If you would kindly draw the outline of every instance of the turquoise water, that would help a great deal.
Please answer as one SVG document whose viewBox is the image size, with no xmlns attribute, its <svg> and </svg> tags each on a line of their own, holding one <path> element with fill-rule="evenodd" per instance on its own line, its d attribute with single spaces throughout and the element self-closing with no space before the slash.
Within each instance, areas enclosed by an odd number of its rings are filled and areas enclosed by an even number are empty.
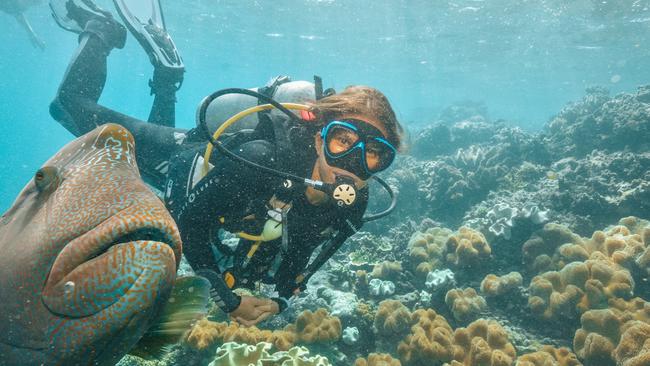
<svg viewBox="0 0 650 366">
<path fill-rule="evenodd" d="M 180 50 L 187 68 L 185 83 L 178 95 L 177 124 L 181 127 L 193 127 L 195 108 L 201 98 L 215 89 L 237 86 L 250 87 L 262 85 L 273 75 L 287 74 L 297 79 L 310 79 L 315 72 L 324 78 L 325 85 L 339 89 L 350 84 L 366 84 L 379 88 L 389 96 L 401 120 L 412 129 L 433 121 L 440 110 L 456 101 L 469 99 L 485 102 L 492 119 L 501 118 L 530 130 L 537 130 L 566 103 L 581 98 L 585 87 L 596 84 L 608 87 L 613 93 L 632 89 L 649 81 L 650 12 L 647 1 L 620 0 L 616 1 L 466 1 L 247 1 L 188 0 L 184 1 L 163 1 L 168 27 Z M 58 28 L 50 16 L 47 4 L 43 3 L 28 10 L 26 16 L 47 45 L 43 51 L 32 47 L 24 31 L 11 16 L 0 13 L 1 58 L 0 119 L 3 130 L 0 140 L 0 210 L 4 211 L 37 168 L 73 137 L 49 116 L 48 107 L 76 44 L 76 36 Z M 151 74 L 150 63 L 133 38 L 128 38 L 126 49 L 113 51 L 109 61 L 109 79 L 101 103 L 145 120 L 151 103 L 147 82 Z M 99 2 L 110 8 L 110 2 Z"/>
</svg>

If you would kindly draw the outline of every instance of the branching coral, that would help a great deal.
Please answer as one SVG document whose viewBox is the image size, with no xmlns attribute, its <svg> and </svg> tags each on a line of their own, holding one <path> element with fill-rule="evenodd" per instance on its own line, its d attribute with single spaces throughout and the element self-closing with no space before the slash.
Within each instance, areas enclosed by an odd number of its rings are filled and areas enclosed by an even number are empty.
<svg viewBox="0 0 650 366">
<path fill-rule="evenodd" d="M 605 257 L 591 259 L 584 262 L 574 262 L 567 265 L 560 271 L 551 271 L 535 277 L 531 282 L 529 289 L 530 294 L 528 304 L 533 312 L 544 319 L 557 320 L 568 318 L 574 318 L 588 310 L 606 307 L 608 299 L 617 298 L 627 298 L 631 296 L 634 285 L 634 282 L 628 270 L 620 269 Z"/>
<path fill-rule="evenodd" d="M 466 227 L 461 227 L 456 234 L 449 237 L 446 243 L 447 258 L 447 262 L 456 266 L 463 267 L 478 266 L 480 262 L 489 258 L 491 253 L 491 249 L 482 233 Z"/>
<path fill-rule="evenodd" d="M 513 345 L 509 342 L 507 332 L 497 322 L 480 319 L 472 323 L 466 328 L 458 328 L 454 333 L 454 344 L 453 348 L 454 352 L 452 366 L 463 365 L 469 366 L 476 365 L 501 366 L 508 366 L 512 364 L 516 356 L 515 349 Z"/>
<path fill-rule="evenodd" d="M 382 353 L 371 353 L 367 359 L 359 358 L 356 359 L 354 366 L 401 366 L 401 362 L 398 360 L 393 358 L 391 355 Z"/>
<path fill-rule="evenodd" d="M 401 361 L 407 366 L 427 366 L 440 362 L 448 362 L 452 360 L 453 356 L 453 340 L 452 329 L 444 318 L 431 309 L 418 309 L 412 315 L 412 321 L 414 325 L 411 328 L 411 333 L 398 345 L 398 351 Z"/>
<path fill-rule="evenodd" d="M 474 319 L 487 308 L 487 304 L 484 298 L 477 294 L 476 290 L 472 288 L 463 289 L 453 289 L 448 291 L 445 297 L 445 302 L 452 312 L 456 320 L 463 322 L 470 321 Z"/>
<path fill-rule="evenodd" d="M 493 274 L 490 274 L 485 277 L 481 283 L 480 288 L 481 292 L 486 296 L 491 297 L 495 297 L 504 295 L 521 286 L 523 282 L 522 276 L 517 272 L 511 272 L 508 274 L 500 277 Z"/>
<path fill-rule="evenodd" d="M 557 348 L 548 345 L 543 347 L 538 351 L 518 357 L 515 366 L 580 366 L 582 365 L 575 354 L 569 349 L 565 347 Z"/>
</svg>

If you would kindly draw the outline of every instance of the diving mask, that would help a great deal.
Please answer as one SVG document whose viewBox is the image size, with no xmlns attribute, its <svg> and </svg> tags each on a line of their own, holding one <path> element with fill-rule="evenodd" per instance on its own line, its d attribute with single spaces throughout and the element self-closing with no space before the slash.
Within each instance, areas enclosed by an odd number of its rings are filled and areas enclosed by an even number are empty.
<svg viewBox="0 0 650 366">
<path fill-rule="evenodd" d="M 354 119 L 333 120 L 321 130 L 321 136 L 324 142 L 325 157 L 328 165 L 348 171 L 356 175 L 363 180 L 369 179 L 372 175 L 388 168 L 394 160 L 397 152 L 396 148 L 386 140 L 380 130 L 365 121 Z"/>
</svg>

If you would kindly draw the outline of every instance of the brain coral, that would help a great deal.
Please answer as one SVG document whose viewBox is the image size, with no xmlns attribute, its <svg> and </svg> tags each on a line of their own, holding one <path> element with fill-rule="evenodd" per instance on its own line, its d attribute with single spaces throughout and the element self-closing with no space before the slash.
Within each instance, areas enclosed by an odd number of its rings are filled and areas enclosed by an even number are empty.
<svg viewBox="0 0 650 366">
<path fill-rule="evenodd" d="M 575 354 L 569 349 L 565 347 L 557 348 L 548 345 L 543 347 L 538 351 L 517 357 L 516 366 L 578 366 L 582 365 Z"/>
<path fill-rule="evenodd" d="M 523 282 L 523 279 L 520 273 L 516 272 L 510 272 L 509 274 L 499 277 L 493 274 L 490 274 L 485 277 L 481 283 L 480 288 L 481 292 L 486 296 L 491 297 L 495 297 L 503 295 L 521 286 Z"/>
<path fill-rule="evenodd" d="M 327 310 L 321 307 L 314 312 L 305 309 L 298 317 L 295 324 L 295 330 L 299 340 L 305 343 L 327 342 L 336 341 L 340 339 L 342 331 L 340 319 L 334 316 L 330 316 Z"/>
<path fill-rule="evenodd" d="M 467 267 L 479 265 L 482 260 L 489 259 L 491 253 L 491 249 L 482 233 L 478 231 L 465 227 L 461 227 L 456 234 L 449 237 L 446 243 L 447 259 L 448 263 L 461 267 Z"/>
<path fill-rule="evenodd" d="M 445 302 L 452 312 L 456 320 L 463 322 L 469 321 L 475 318 L 488 307 L 484 298 L 479 295 L 473 288 L 467 288 L 465 289 L 453 289 L 447 292 L 445 298 Z"/>
<path fill-rule="evenodd" d="M 452 360 L 453 352 L 453 339 L 452 330 L 445 318 L 439 315 L 433 309 L 418 309 L 412 315 L 412 319 L 413 325 L 410 333 L 398 346 L 398 353 L 403 364 L 407 366 L 429 366 L 438 362 L 448 362 Z"/>
<path fill-rule="evenodd" d="M 602 258 L 592 259 L 585 262 L 574 262 L 567 265 L 560 271 L 551 271 L 533 278 L 529 288 L 529 306 L 533 312 L 544 319 L 553 320 L 558 320 L 566 318 L 574 318 L 590 309 L 606 308 L 608 299 L 615 298 L 630 298 L 635 283 L 627 270 L 621 269 L 606 258 Z"/>
<path fill-rule="evenodd" d="M 439 267 L 443 259 L 445 251 L 445 244 L 453 232 L 445 228 L 435 227 L 429 229 L 424 232 L 417 232 L 412 235 L 408 243 L 410 261 L 412 268 L 418 276 L 424 279 L 429 272 Z"/>
<path fill-rule="evenodd" d="M 610 307 L 606 309 L 592 310 L 585 312 L 580 319 L 582 327 L 576 331 L 574 338 L 574 349 L 579 357 L 584 360 L 586 364 L 603 365 L 603 366 L 619 364 L 625 360 L 630 360 L 638 357 L 643 358 L 642 346 L 636 344 L 639 340 L 634 338 L 634 335 L 643 334 L 646 328 L 639 324 L 650 324 L 650 303 L 640 298 L 636 298 L 629 301 L 625 301 L 621 299 L 614 299 L 610 301 Z M 630 333 L 623 337 L 629 329 Z"/>
<path fill-rule="evenodd" d="M 453 348 L 454 352 L 452 366 L 462 365 L 471 366 L 478 365 L 501 366 L 508 366 L 512 364 L 516 356 L 515 348 L 508 340 L 507 332 L 496 322 L 483 319 L 479 319 L 470 324 L 467 328 L 458 328 L 454 333 L 454 344 Z"/>
<path fill-rule="evenodd" d="M 379 307 L 375 316 L 374 324 L 375 328 L 380 335 L 393 338 L 394 337 L 401 338 L 408 330 L 411 324 L 411 315 L 407 307 L 397 300 L 385 300 L 379 303 Z"/>
<path fill-rule="evenodd" d="M 380 353 L 371 353 L 367 359 L 359 358 L 356 359 L 354 366 L 401 366 L 401 362 L 399 360 L 392 358 L 392 356 L 388 354 Z"/>
</svg>

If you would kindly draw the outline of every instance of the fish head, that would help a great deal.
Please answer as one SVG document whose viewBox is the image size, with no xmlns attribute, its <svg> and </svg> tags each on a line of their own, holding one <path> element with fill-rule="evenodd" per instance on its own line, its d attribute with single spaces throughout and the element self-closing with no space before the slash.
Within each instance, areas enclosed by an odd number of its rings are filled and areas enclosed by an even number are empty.
<svg viewBox="0 0 650 366">
<path fill-rule="evenodd" d="M 162 202 L 142 181 L 135 159 L 134 137 L 124 128 L 115 124 L 105 124 L 69 143 L 38 170 L 11 207 L 0 219 L 0 311 L 6 318 L 0 325 L 0 360 L 10 364 L 14 355 L 25 365 L 41 362 L 63 364 L 113 364 L 131 348 L 145 331 L 171 291 L 181 256 L 181 239 L 175 223 Z"/>
</svg>

